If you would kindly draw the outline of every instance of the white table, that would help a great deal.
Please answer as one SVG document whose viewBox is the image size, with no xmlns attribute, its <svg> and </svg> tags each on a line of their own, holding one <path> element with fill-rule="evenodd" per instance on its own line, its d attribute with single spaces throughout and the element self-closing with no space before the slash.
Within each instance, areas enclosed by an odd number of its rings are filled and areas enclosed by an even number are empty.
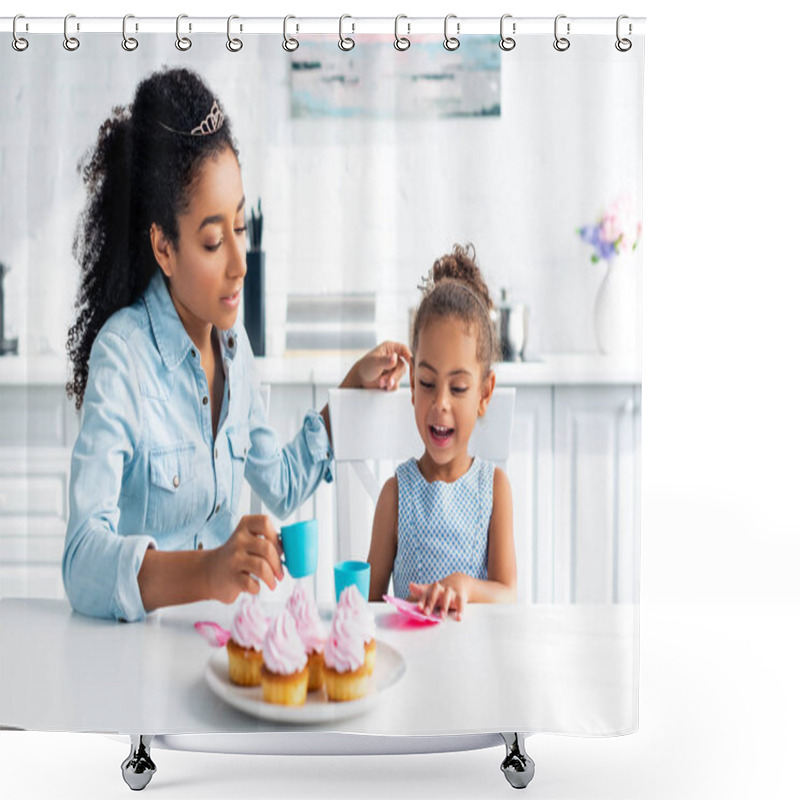
<svg viewBox="0 0 800 800">
<path fill-rule="evenodd" d="M 638 665 L 638 608 L 627 605 L 567 605 L 561 606 L 469 605 L 462 621 L 447 620 L 437 626 L 409 627 L 398 613 L 385 604 L 371 604 L 376 616 L 377 638 L 398 650 L 406 661 L 406 673 L 365 715 L 337 722 L 336 732 L 406 737 L 508 731 L 547 732 L 591 736 L 623 735 L 637 729 Z M 229 628 L 234 608 L 211 601 L 151 613 L 144 622 L 129 624 L 91 619 L 75 614 L 65 601 L 4 599 L 0 603 L 0 725 L 31 730 L 163 735 L 299 731 L 296 727 L 269 722 L 241 713 L 214 696 L 203 677 L 212 649 L 192 628 L 196 620 L 213 620 Z M 302 730 L 323 731 L 331 729 L 316 725 Z"/>
</svg>

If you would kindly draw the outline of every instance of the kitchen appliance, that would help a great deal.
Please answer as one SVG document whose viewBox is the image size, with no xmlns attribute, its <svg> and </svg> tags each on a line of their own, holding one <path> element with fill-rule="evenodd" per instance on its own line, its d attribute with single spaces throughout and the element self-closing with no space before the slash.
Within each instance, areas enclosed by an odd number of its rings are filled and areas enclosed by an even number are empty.
<svg viewBox="0 0 800 800">
<path fill-rule="evenodd" d="M 0 263 L 0 355 L 13 354 L 17 354 L 18 350 L 18 340 L 16 337 L 12 339 L 7 339 L 5 333 L 5 304 L 4 281 L 6 273 L 11 269 L 4 264 Z"/>
<path fill-rule="evenodd" d="M 244 323 L 254 356 L 266 356 L 265 273 L 265 253 L 261 248 L 263 225 L 263 216 L 260 197 L 257 210 L 251 210 L 251 218 L 247 225 L 250 244 L 250 248 L 246 254 L 247 271 L 244 281 Z"/>
<path fill-rule="evenodd" d="M 495 311 L 494 318 L 503 361 L 519 362 L 524 360 L 524 351 L 527 340 L 528 330 L 528 308 L 525 304 L 511 302 L 509 289 L 503 288 L 501 292 L 501 299 Z"/>
</svg>

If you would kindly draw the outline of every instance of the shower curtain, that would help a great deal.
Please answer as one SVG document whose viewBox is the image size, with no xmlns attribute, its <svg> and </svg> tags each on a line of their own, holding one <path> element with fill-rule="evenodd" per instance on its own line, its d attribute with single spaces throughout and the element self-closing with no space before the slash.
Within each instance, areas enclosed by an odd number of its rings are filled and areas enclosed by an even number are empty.
<svg viewBox="0 0 800 800">
<path fill-rule="evenodd" d="M 499 47 L 499 35 L 462 35 L 445 48 L 442 36 L 411 34 L 408 47 L 391 35 L 352 34 L 353 48 L 331 36 L 296 36 L 299 47 L 277 34 L 242 35 L 243 47 L 229 50 L 225 34 L 197 34 L 182 52 L 173 34 L 140 34 L 137 49 L 124 50 L 118 34 L 85 33 L 71 52 L 60 35 L 36 35 L 20 53 L 3 41 L 0 85 L 2 320 L 0 365 L 2 485 L 2 724 L 21 728 L 128 732 L 101 712 L 116 694 L 113 675 L 80 697 L 65 678 L 56 711 L 30 702 L 31 665 L 17 643 L 42 643 L 70 676 L 87 671 L 85 648 L 123 657 L 137 684 L 159 686 L 170 676 L 170 694 L 146 693 L 137 712 L 150 733 L 325 730 L 397 735 L 454 734 L 512 730 L 601 736 L 633 732 L 638 726 L 639 491 L 641 398 L 642 152 L 643 36 L 621 47 L 612 22 L 604 35 L 519 35 Z M 130 104 L 138 83 L 155 71 L 180 66 L 197 72 L 219 100 L 238 147 L 247 223 L 247 273 L 239 316 L 255 355 L 253 380 L 281 442 L 292 440 L 310 407 L 320 409 L 356 358 L 383 341 L 408 342 L 421 282 L 435 260 L 459 244 L 471 244 L 495 306 L 492 316 L 504 354 L 495 367 L 497 387 L 515 390 L 509 450 L 503 465 L 512 491 L 517 602 L 494 607 L 469 605 L 462 618 L 416 627 L 388 604 L 370 607 L 377 619 L 376 639 L 392 671 L 369 705 L 350 715 L 328 709 L 266 714 L 210 668 L 224 657 L 192 629 L 194 621 L 213 621 L 230 630 L 237 604 L 160 610 L 127 625 L 70 615 L 60 571 L 69 506 L 70 456 L 82 422 L 64 391 L 69 371 L 65 348 L 80 276 L 71 248 L 86 194 L 77 167 L 114 107 Z M 357 517 L 356 532 L 338 530 L 336 481 L 323 484 L 287 521 L 317 519 L 320 563 L 308 588 L 327 626 L 336 607 L 333 565 L 340 558 L 366 559 L 372 517 Z M 243 484 L 235 514 L 271 513 Z M 293 589 L 290 579 L 274 593 L 262 586 L 261 597 L 275 614 Z M 437 673 L 425 653 L 447 654 L 449 674 Z M 483 719 L 461 713 L 481 699 Z M 160 651 L 147 650 L 158 634 Z"/>
</svg>

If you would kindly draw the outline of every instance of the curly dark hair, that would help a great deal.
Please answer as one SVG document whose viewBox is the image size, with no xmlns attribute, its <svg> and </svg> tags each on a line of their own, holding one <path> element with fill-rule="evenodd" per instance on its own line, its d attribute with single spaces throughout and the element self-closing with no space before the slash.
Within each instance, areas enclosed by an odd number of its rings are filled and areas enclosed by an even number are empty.
<svg viewBox="0 0 800 800">
<path fill-rule="evenodd" d="M 72 251 L 82 270 L 76 305 L 76 318 L 68 333 L 67 351 L 72 364 L 72 376 L 66 386 L 67 395 L 80 410 L 86 388 L 91 348 L 100 329 L 114 312 L 138 300 L 158 268 L 150 241 L 150 226 L 155 221 L 172 245 L 178 249 L 178 215 L 188 210 L 193 183 L 206 159 L 229 148 L 239 159 L 227 115 L 218 131 L 207 135 L 191 135 L 190 131 L 208 116 L 216 97 L 197 74 L 189 70 L 163 68 L 140 81 L 131 105 L 114 107 L 112 115 L 100 127 L 97 142 L 78 164 L 89 197 L 79 218 Z"/>
<path fill-rule="evenodd" d="M 411 350 L 416 358 L 420 332 L 430 318 L 455 316 L 469 325 L 475 324 L 477 331 L 477 358 L 484 371 L 484 377 L 489 373 L 492 363 L 499 359 L 500 351 L 497 332 L 490 313 L 494 307 L 488 288 L 477 264 L 474 246 L 470 243 L 465 246 L 456 244 L 451 252 L 436 260 L 422 286 L 424 295 L 415 315 Z"/>
</svg>

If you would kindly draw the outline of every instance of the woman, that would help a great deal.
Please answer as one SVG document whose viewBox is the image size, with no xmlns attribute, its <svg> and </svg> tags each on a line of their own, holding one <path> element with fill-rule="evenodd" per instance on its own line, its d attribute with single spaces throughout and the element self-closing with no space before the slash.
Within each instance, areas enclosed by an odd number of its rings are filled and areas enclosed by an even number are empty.
<svg viewBox="0 0 800 800">
<path fill-rule="evenodd" d="M 308 411 L 300 433 L 283 448 L 269 426 L 256 384 L 252 350 L 238 316 L 245 271 L 245 201 L 236 149 L 222 107 L 199 77 L 185 69 L 159 72 L 140 82 L 130 108 L 118 108 L 102 126 L 97 144 L 82 171 L 90 195 L 73 248 L 82 270 L 76 320 L 69 333 L 68 349 L 74 370 L 66 391 L 85 415 L 72 455 L 69 519 L 61 571 L 72 608 L 88 615 L 132 621 L 159 607 L 207 599 L 231 602 L 243 591 L 258 592 L 258 577 L 272 589 L 283 576 L 278 536 L 266 516 L 234 517 L 244 477 L 274 514 L 283 517 L 303 503 L 323 480 L 330 481 L 332 452 L 328 411 Z M 411 356 L 404 344 L 384 343 L 355 363 L 341 386 L 395 389 Z"/>
</svg>

